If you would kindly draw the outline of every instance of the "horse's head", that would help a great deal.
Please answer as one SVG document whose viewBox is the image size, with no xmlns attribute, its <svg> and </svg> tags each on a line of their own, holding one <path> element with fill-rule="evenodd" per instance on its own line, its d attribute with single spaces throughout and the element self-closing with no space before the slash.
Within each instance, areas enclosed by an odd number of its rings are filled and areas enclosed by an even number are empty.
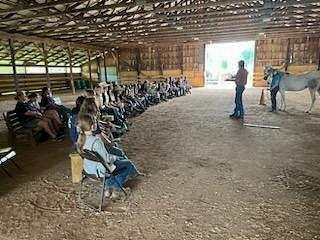
<svg viewBox="0 0 320 240">
<path fill-rule="evenodd" d="M 268 82 L 268 85 L 272 80 L 273 77 L 278 71 L 279 70 L 275 68 L 270 65 L 266 65 L 264 69 L 264 80 Z"/>
</svg>

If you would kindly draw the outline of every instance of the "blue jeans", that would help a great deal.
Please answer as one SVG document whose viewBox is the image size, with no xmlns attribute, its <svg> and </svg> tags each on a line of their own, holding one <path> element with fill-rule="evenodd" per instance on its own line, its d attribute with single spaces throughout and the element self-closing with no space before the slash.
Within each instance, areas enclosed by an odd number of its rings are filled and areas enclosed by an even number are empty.
<svg viewBox="0 0 320 240">
<path fill-rule="evenodd" d="M 276 87 L 271 90 L 271 96 L 272 110 L 275 111 L 277 110 L 277 107 L 276 96 L 279 90 L 279 86 Z"/>
<path fill-rule="evenodd" d="M 233 115 L 237 117 L 243 117 L 244 115 L 243 103 L 242 99 L 242 95 L 245 89 L 245 87 L 241 85 L 237 85 L 236 88 L 235 103 L 235 107 Z"/>
<path fill-rule="evenodd" d="M 119 160 L 117 160 L 113 163 L 116 165 L 116 169 L 114 170 L 118 173 L 113 177 L 111 177 L 107 179 L 107 186 L 112 188 L 115 189 L 119 189 L 123 187 L 127 181 L 129 177 L 133 177 L 138 176 L 138 172 L 136 168 L 133 163 L 130 160 L 122 158 L 119 158 Z"/>
</svg>

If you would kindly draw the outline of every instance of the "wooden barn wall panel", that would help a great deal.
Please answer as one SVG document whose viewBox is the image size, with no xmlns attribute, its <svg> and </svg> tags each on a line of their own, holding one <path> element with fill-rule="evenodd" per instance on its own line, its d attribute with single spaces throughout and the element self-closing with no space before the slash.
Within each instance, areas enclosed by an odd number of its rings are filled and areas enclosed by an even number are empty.
<svg viewBox="0 0 320 240">
<path fill-rule="evenodd" d="M 103 64 L 104 59 L 101 57 L 97 60 L 96 58 L 91 60 L 90 62 L 91 64 L 91 70 L 92 78 L 93 82 L 96 82 L 100 80 L 101 78 L 101 74 L 105 75 L 104 74 L 104 62 Z M 88 80 L 90 79 L 89 68 L 89 63 L 87 62 L 81 66 L 81 70 L 83 78 L 83 79 Z M 112 67 L 116 67 L 117 64 L 115 59 L 111 54 L 107 54 L 106 57 L 105 63 L 107 68 Z M 98 62 L 99 60 L 99 65 L 98 67 Z"/>
<path fill-rule="evenodd" d="M 157 47 L 150 47 L 130 49 L 121 49 L 119 53 L 119 78 L 120 82 L 136 81 L 141 80 L 160 80 L 169 77 L 175 77 L 187 76 L 190 82 L 194 86 L 204 86 L 204 45 L 194 45 L 186 44 L 184 45 Z"/>
<path fill-rule="evenodd" d="M 271 65 L 277 67 L 282 67 L 286 61 L 288 63 L 287 70 L 289 73 L 296 74 L 302 73 L 310 71 L 316 71 L 319 67 L 319 51 L 320 41 L 319 37 L 310 38 L 306 37 L 301 38 L 277 39 L 271 39 L 257 40 L 256 45 L 256 53 L 254 74 L 253 85 L 257 87 L 262 87 L 266 86 L 266 82 L 263 79 L 263 70 L 266 65 Z"/>
<path fill-rule="evenodd" d="M 31 91 L 40 91 L 42 87 L 47 86 L 47 79 L 45 74 L 18 74 L 17 76 L 20 90 Z M 71 89 L 70 74 L 60 73 L 62 74 L 49 74 L 51 89 L 54 91 L 69 89 Z M 0 95 L 15 94 L 15 89 L 14 78 L 12 74 L 0 74 Z M 83 77 L 78 73 L 73 73 L 73 80 L 79 80 Z"/>
</svg>

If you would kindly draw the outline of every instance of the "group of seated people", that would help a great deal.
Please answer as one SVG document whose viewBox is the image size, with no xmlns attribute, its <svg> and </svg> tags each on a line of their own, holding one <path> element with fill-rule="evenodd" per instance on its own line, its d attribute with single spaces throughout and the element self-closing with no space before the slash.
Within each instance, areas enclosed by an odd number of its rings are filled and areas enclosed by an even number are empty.
<svg viewBox="0 0 320 240">
<path fill-rule="evenodd" d="M 87 150 L 95 152 L 100 155 L 108 167 L 107 171 L 102 164 L 96 162 L 89 159 L 84 158 L 84 171 L 88 174 L 100 178 L 111 173 L 116 172 L 114 178 L 107 178 L 106 183 L 105 197 L 116 199 L 125 195 L 124 185 L 130 177 L 135 177 L 141 175 L 133 163 L 118 146 L 117 141 L 128 129 L 128 117 L 144 112 L 148 106 L 167 100 L 176 96 L 181 96 L 190 93 L 190 86 L 181 84 L 183 81 L 170 79 L 159 83 L 149 83 L 147 82 L 134 84 L 118 85 L 103 82 L 97 85 L 92 89 L 86 90 L 86 96 L 79 96 L 76 101 L 76 105 L 72 110 L 72 115 L 69 120 L 68 125 L 71 139 L 76 149 L 80 154 Z"/>
<path fill-rule="evenodd" d="M 61 105 L 56 104 L 48 87 L 43 87 L 41 94 L 41 100 L 39 104 L 38 98 L 39 98 L 38 94 L 33 92 L 27 96 L 25 91 L 18 91 L 16 97 L 17 103 L 15 109 L 18 119 L 22 126 L 26 128 L 36 128 L 40 130 L 44 130 L 47 135 L 54 141 L 60 141 L 64 138 L 63 130 L 64 124 L 68 117 L 71 112 L 71 110 Z"/>
<path fill-rule="evenodd" d="M 18 91 L 16 98 L 17 102 L 15 110 L 21 125 L 27 128 L 37 128 L 45 131 L 52 141 L 60 141 L 64 135 L 64 127 L 67 123 L 69 130 L 69 134 L 74 147 L 80 154 L 87 150 L 92 151 L 100 155 L 109 168 L 106 170 L 103 165 L 85 158 L 84 161 L 84 171 L 88 174 L 100 178 L 114 172 L 114 178 L 106 178 L 106 186 L 105 197 L 109 197 L 115 199 L 121 197 L 125 194 L 124 186 L 129 177 L 135 177 L 141 174 L 120 148 L 117 143 L 122 135 L 129 129 L 128 118 L 144 112 L 148 107 L 173 98 L 182 96 L 190 93 L 191 86 L 189 85 L 188 81 L 185 77 L 175 79 L 169 78 L 164 81 L 150 83 L 147 81 L 133 84 L 117 85 L 113 83 L 102 82 L 98 84 L 92 89 L 87 89 L 85 96 L 79 96 L 76 100 L 76 105 L 72 110 L 62 105 L 57 104 L 48 87 L 42 88 L 40 104 L 37 93 L 32 93 L 27 96 L 25 91 Z"/>
</svg>

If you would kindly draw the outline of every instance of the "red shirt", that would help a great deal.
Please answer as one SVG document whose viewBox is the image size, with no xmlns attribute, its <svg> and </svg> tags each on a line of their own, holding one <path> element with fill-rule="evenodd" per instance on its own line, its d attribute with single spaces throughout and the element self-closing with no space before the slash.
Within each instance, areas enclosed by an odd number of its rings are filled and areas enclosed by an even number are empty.
<svg viewBox="0 0 320 240">
<path fill-rule="evenodd" d="M 245 86 L 247 83 L 247 79 L 248 73 L 246 69 L 244 68 L 239 68 L 239 69 L 235 77 L 235 81 L 237 85 L 240 85 Z"/>
</svg>

